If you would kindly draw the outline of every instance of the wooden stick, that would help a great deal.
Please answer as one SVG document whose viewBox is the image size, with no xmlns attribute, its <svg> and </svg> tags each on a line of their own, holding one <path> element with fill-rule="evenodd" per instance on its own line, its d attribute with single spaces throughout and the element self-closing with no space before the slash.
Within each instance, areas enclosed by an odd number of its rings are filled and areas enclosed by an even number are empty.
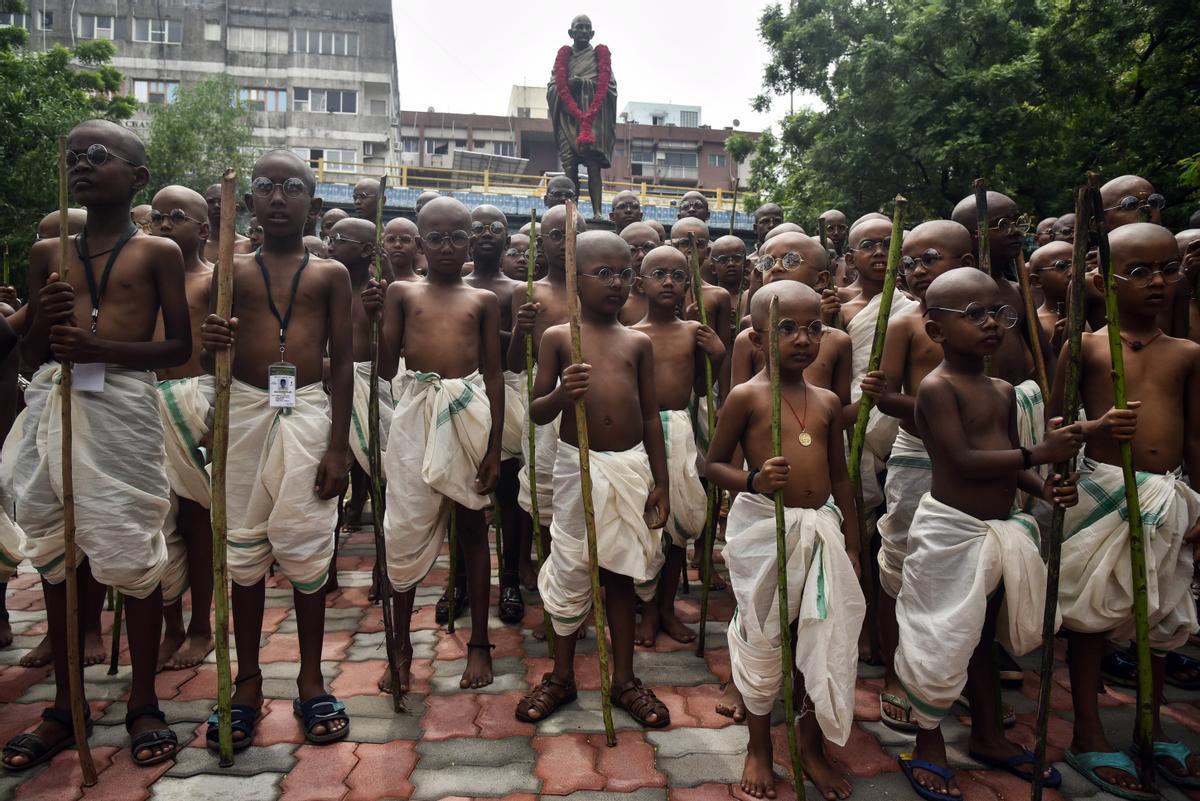
<svg viewBox="0 0 1200 801">
<path fill-rule="evenodd" d="M 11 277 L 10 262 L 9 246 L 6 242 L 4 249 L 3 262 L 3 286 L 10 286 Z"/>
<path fill-rule="evenodd" d="M 901 253 L 903 213 L 906 199 L 898 194 L 894 201 L 891 238 L 885 275 L 869 361 L 866 369 L 867 373 L 878 370 L 881 362 L 889 317 L 896 284 L 897 271 Z M 867 513 L 863 496 L 861 469 L 866 429 L 872 404 L 871 398 L 864 392 L 860 397 L 856 419 L 852 434 L 848 467 L 849 475 L 855 492 L 860 542 L 865 543 L 869 542 L 866 523 Z"/>
<path fill-rule="evenodd" d="M 785 713 L 785 724 L 794 788 L 798 801 L 805 801 L 804 777 L 795 720 L 795 701 L 793 691 L 794 658 L 791 640 L 790 613 L 787 580 L 787 556 L 783 491 L 779 489 L 774 494 L 774 506 L 776 545 L 778 606 L 781 647 L 782 678 Z M 782 457 L 781 424 L 781 393 L 779 369 L 779 297 L 772 297 L 770 308 L 768 339 L 769 347 L 769 365 L 772 407 L 771 430 L 772 453 L 774 457 Z"/>
<path fill-rule="evenodd" d="M 974 180 L 974 189 L 977 211 L 977 233 L 979 254 L 978 259 L 979 269 L 990 276 L 992 272 L 990 252 L 990 227 L 988 219 L 988 211 L 986 182 L 982 178 Z"/>
<path fill-rule="evenodd" d="M 82 682 L 81 648 L 79 620 L 79 591 L 77 573 L 75 535 L 75 514 L 73 484 L 72 363 L 64 360 L 61 365 L 61 380 L 60 384 L 62 440 L 61 444 L 64 541 L 64 559 L 66 590 L 66 626 L 70 703 L 72 727 L 80 762 L 83 787 L 90 787 L 96 785 L 97 773 L 92 759 L 88 739 Z M 59 281 L 68 281 L 70 264 L 67 193 L 66 138 L 61 135 L 58 140 L 59 172 Z"/>
<path fill-rule="evenodd" d="M 1041 801 L 1046 759 L 1047 738 L 1053 670 L 1062 540 L 1064 527 L 1065 509 L 1055 504 L 1045 549 L 1047 564 L 1047 584 L 1044 613 L 1041 658 L 1041 680 L 1039 688 L 1034 770 L 1031 791 L 1032 801 Z M 1076 192 L 1076 230 L 1068 295 L 1068 352 L 1064 390 L 1063 425 L 1076 423 L 1079 404 L 1080 367 L 1082 355 L 1082 333 L 1085 322 L 1084 289 L 1088 243 L 1087 231 L 1091 226 L 1091 208 L 1086 187 L 1079 187 Z M 1054 465 L 1054 473 L 1064 477 L 1073 473 L 1073 460 Z"/>
<path fill-rule="evenodd" d="M 574 402 L 578 443 L 583 514 L 586 532 L 595 619 L 603 714 L 607 745 L 614 748 L 617 744 L 612 719 L 611 678 L 609 671 L 608 644 L 606 637 L 607 619 L 600 581 L 596 529 L 592 493 L 588 431 L 585 400 L 581 397 Z M 577 213 L 575 201 L 566 200 L 566 285 L 571 341 L 572 363 L 579 364 L 583 362 L 579 298 L 577 292 L 577 271 L 575 246 Z M 547 632 L 547 640 L 552 633 Z"/>
<path fill-rule="evenodd" d="M 534 392 L 534 348 L 532 335 L 525 338 L 526 411 L 526 432 L 529 457 L 527 467 L 533 534 L 537 563 L 536 567 L 538 575 L 546 557 L 542 539 L 537 490 L 536 460 L 536 427 L 529 412 Z M 530 211 L 529 249 L 527 255 L 526 302 L 532 304 L 534 296 L 535 266 L 537 252 L 537 210 L 534 206 Z M 548 655 L 553 659 L 555 654 L 555 641 L 550 616 L 543 603 L 543 624 Z"/>
<path fill-rule="evenodd" d="M 1045 358 L 1041 345 L 1041 329 L 1032 293 L 1028 269 L 1022 248 L 1017 255 L 1016 267 L 1020 291 L 1023 303 L 1028 335 L 1038 383 L 1044 403 L 1048 403 L 1050 387 Z"/>
<path fill-rule="evenodd" d="M 701 580 L 702 581 L 700 618 L 696 652 L 696 656 L 703 657 L 705 650 L 708 606 L 713 565 L 714 529 L 717 500 L 717 488 L 714 482 L 708 481 L 706 495 L 706 516 L 704 532 Z M 693 297 L 696 301 L 699 320 L 703 326 L 709 325 L 703 297 L 703 280 L 700 269 L 699 256 L 693 233 L 688 234 Z M 709 439 L 715 434 L 716 417 L 713 381 L 713 366 L 711 357 L 705 355 L 706 409 Z"/>
<path fill-rule="evenodd" d="M 1127 440 L 1119 443 L 1130 537 L 1130 552 L 1138 677 L 1136 743 L 1140 764 L 1141 782 L 1149 789 L 1153 788 L 1156 770 L 1153 749 L 1153 683 L 1148 618 L 1148 581 L 1145 540 L 1135 471 L 1133 465 L 1132 442 Z M 1128 408 L 1127 387 L 1114 275 L 1110 265 L 1108 239 L 1105 227 L 1103 206 L 1095 178 L 1090 175 L 1089 192 L 1093 209 L 1093 226 L 1098 235 L 1100 270 L 1105 279 L 1106 312 L 1114 401 L 1114 407 L 1123 410 Z"/>
<path fill-rule="evenodd" d="M 113 607 L 113 621 L 111 633 L 111 645 L 110 662 L 107 675 L 113 676 L 118 673 L 119 656 L 121 645 L 121 633 L 123 610 L 123 594 L 116 592 Z"/>
<path fill-rule="evenodd" d="M 735 225 L 737 210 L 737 199 L 739 186 L 740 176 L 736 176 L 734 179 L 732 203 L 732 209 L 730 219 L 729 235 L 734 235 L 735 231 Z"/>
<path fill-rule="evenodd" d="M 394 713 L 403 711 L 403 694 L 401 690 L 396 655 L 396 644 L 392 600 L 392 586 L 387 574 L 386 546 L 383 527 L 385 506 L 378 384 L 379 380 L 379 343 L 381 323 L 380 318 L 373 318 L 370 323 L 369 336 L 369 350 L 371 365 L 369 374 L 368 427 L 368 439 L 370 483 L 378 592 L 384 627 L 385 643 Z M 383 263 L 382 232 L 388 174 L 380 175 L 376 213 L 372 277 L 377 281 L 383 282 Z"/>
<path fill-rule="evenodd" d="M 497 563 L 497 586 L 501 586 L 503 580 L 504 570 L 503 547 L 503 526 L 501 518 L 501 509 L 497 493 L 493 491 L 490 495 L 490 501 L 493 512 L 493 521 L 495 528 L 495 543 Z"/>
<path fill-rule="evenodd" d="M 823 216 L 818 218 L 818 233 L 821 246 L 824 250 L 828 250 L 828 244 L 825 219 Z"/>
<path fill-rule="evenodd" d="M 458 557 L 457 516 L 457 504 L 451 501 L 448 524 L 449 570 L 447 585 L 448 608 L 447 619 L 447 632 L 454 633 L 457 608 L 456 598 L 457 584 L 456 578 Z"/>
<path fill-rule="evenodd" d="M 218 701 L 218 724 L 220 765 L 227 768 L 233 765 L 233 751 L 231 705 L 232 687 L 228 634 L 229 608 L 227 565 L 227 513 L 226 492 L 232 352 L 224 348 L 215 354 L 215 377 L 216 389 L 212 438 L 212 489 L 211 506 L 215 623 L 215 655 L 217 667 Z M 217 280 L 216 315 L 227 321 L 232 314 L 234 225 L 236 217 L 236 170 L 227 168 L 222 179 L 219 254 L 216 266 Z"/>
</svg>

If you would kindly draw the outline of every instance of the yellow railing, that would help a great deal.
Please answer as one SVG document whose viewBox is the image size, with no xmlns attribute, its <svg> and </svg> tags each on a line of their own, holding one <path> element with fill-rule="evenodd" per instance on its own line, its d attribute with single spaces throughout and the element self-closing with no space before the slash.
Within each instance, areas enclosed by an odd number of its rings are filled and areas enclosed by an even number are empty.
<svg viewBox="0 0 1200 801">
<path fill-rule="evenodd" d="M 545 194 L 548 178 L 544 176 L 485 170 L 472 170 L 416 165 L 385 165 L 343 162 L 327 162 L 324 158 L 315 161 L 318 182 L 353 184 L 364 178 L 377 178 L 386 170 L 391 188 L 411 188 L 423 190 L 458 191 L 537 196 Z M 635 193 L 643 205 L 666 206 L 677 203 L 685 192 L 698 191 L 707 198 L 711 210 L 732 211 L 732 193 L 729 189 L 664 185 L 647 182 L 605 181 L 603 185 L 603 199 L 609 203 L 617 193 L 628 190 Z"/>
</svg>

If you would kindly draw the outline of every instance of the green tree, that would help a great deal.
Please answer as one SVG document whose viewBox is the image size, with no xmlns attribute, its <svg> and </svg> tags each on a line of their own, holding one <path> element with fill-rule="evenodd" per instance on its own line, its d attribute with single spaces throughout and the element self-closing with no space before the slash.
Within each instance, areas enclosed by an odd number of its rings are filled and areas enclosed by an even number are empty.
<svg viewBox="0 0 1200 801">
<path fill-rule="evenodd" d="M 82 42 L 71 51 L 57 46 L 40 53 L 26 49 L 28 32 L 20 28 L 0 28 L 0 165 L 0 237 L 11 252 L 14 284 L 23 285 L 29 247 L 36 238 L 36 226 L 41 217 L 58 207 L 57 138 L 84 120 L 99 117 L 117 121 L 130 117 L 137 106 L 133 99 L 120 94 L 122 75 L 108 63 L 116 52 L 112 42 L 101 40 Z M 0 11 L 26 12 L 25 3 L 8 0 L 0 4 Z"/>
<path fill-rule="evenodd" d="M 147 158 L 152 180 L 146 191 L 147 198 L 164 185 L 180 184 L 202 192 L 210 185 L 219 181 L 227 168 L 236 168 L 244 186 L 252 161 L 245 151 L 252 139 L 252 114 L 247 104 L 237 100 L 237 85 L 226 75 L 218 74 L 179 89 L 172 103 L 154 106 L 148 134 Z"/>
<path fill-rule="evenodd" d="M 785 116 L 777 136 L 760 138 L 752 187 L 761 198 L 777 200 L 803 223 L 812 221 L 820 210 L 835 204 L 854 216 L 872 210 L 899 191 L 909 197 L 913 215 L 946 215 L 978 176 L 1014 196 L 1027 210 L 1042 215 L 1068 210 L 1072 189 L 1089 169 L 1108 177 L 1131 171 L 1149 178 L 1174 206 L 1167 219 L 1185 216 L 1183 207 L 1200 187 L 1180 163 L 1200 153 L 1200 106 L 1193 101 L 1200 89 L 1200 18 L 1187 0 L 868 0 L 849 4 L 835 0 L 792 0 L 786 8 L 770 6 L 760 18 L 760 30 L 770 52 L 758 108 L 769 106 L 765 93 L 809 92 L 824 106 Z"/>
</svg>

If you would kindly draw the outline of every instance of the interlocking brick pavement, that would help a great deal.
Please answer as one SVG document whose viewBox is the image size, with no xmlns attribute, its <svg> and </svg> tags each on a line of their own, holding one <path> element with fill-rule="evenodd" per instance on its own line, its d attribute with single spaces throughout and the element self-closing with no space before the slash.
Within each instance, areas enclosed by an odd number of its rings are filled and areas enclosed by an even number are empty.
<svg viewBox="0 0 1200 801">
<path fill-rule="evenodd" d="M 419 590 L 413 622 L 413 680 L 405 711 L 397 715 L 375 685 L 384 667 L 381 611 L 367 602 L 374 545 L 368 532 L 344 535 L 338 562 L 341 589 L 329 595 L 323 667 L 330 690 L 344 700 L 353 719 L 348 740 L 329 746 L 307 745 L 292 711 L 299 648 L 289 586 L 282 577 L 269 578 L 262 653 L 266 703 L 253 745 L 227 770 L 204 748 L 203 731 L 215 688 L 214 657 L 198 668 L 161 673 L 156 682 L 166 712 L 184 747 L 178 761 L 144 770 L 131 764 L 123 722 L 129 677 L 127 664 L 112 678 L 101 665 L 85 671 L 96 727 L 91 741 L 100 779 L 96 787 L 82 790 L 75 752 L 60 753 L 48 766 L 0 778 L 0 799 L 199 801 L 234 798 L 240 801 L 375 801 L 379 799 L 501 798 L 642 801 L 727 801 L 747 798 L 738 787 L 747 730 L 714 712 L 720 682 L 730 678 L 725 631 L 733 606 L 728 590 L 714 594 L 706 657 L 661 636 L 655 649 L 637 648 L 635 669 L 669 707 L 673 723 L 666 730 L 646 731 L 617 709 L 618 748 L 608 749 L 604 742 L 594 628 L 577 650 L 580 699 L 536 726 L 513 718 L 516 702 L 550 667 L 545 644 L 532 636 L 542 617 L 535 593 L 527 593 L 528 610 L 520 626 L 505 626 L 492 614 L 496 684 L 478 691 L 459 690 L 457 683 L 465 661 L 469 621 L 464 613 L 454 635 L 433 623 L 433 606 L 447 577 L 445 554 Z M 8 587 L 15 645 L 0 653 L 0 741 L 31 726 L 54 691 L 48 669 L 21 668 L 15 663 L 46 631 L 40 587 L 26 566 Z M 832 758 L 849 773 L 858 799 L 916 798 L 896 767 L 895 755 L 911 748 L 912 739 L 879 723 L 880 670 L 860 664 L 855 727 L 846 746 L 832 749 Z M 1028 785 L 998 771 L 984 770 L 966 755 L 967 717 L 946 721 L 948 750 L 966 801 L 1011 801 L 1028 798 Z M 1169 733 L 1200 749 L 1200 693 L 1168 689 L 1164 720 Z M 1011 736 L 1032 745 L 1039 656 L 1035 653 L 1019 660 L 1027 671 L 1023 688 L 1003 694 L 1019 715 Z M 1049 744 L 1051 757 L 1059 760 L 1071 737 L 1069 679 L 1061 663 L 1055 670 Z M 1107 729 L 1117 744 L 1128 744 L 1134 713 L 1132 691 L 1111 688 L 1102 698 Z M 1065 781 L 1061 791 L 1047 791 L 1045 799 L 1110 800 L 1060 762 Z M 782 726 L 774 727 L 779 800 L 793 799 Z M 700 584 L 693 573 L 689 593 L 677 599 L 681 619 L 697 627 Z M 1188 797 L 1167 786 L 1161 794 L 1170 801 Z M 104 630 L 111 626 L 111 613 L 104 612 Z"/>
</svg>

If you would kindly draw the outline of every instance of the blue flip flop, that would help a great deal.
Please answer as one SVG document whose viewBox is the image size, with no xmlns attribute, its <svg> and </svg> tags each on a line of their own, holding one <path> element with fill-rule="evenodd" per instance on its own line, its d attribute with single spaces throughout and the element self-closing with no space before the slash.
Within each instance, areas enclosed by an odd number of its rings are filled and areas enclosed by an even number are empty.
<svg viewBox="0 0 1200 801">
<path fill-rule="evenodd" d="M 925 787 L 914 778 L 913 773 L 915 769 L 924 770 L 940 777 L 948 783 L 955 778 L 955 772 L 951 768 L 937 765 L 927 761 L 913 758 L 910 753 L 899 754 L 898 761 L 901 769 L 913 789 L 919 796 L 927 801 L 962 801 L 962 795 L 956 796 L 946 793 L 941 793 Z"/>
<path fill-rule="evenodd" d="M 1185 773 L 1181 777 L 1156 761 L 1156 767 L 1157 773 L 1169 782 L 1179 787 L 1191 789 L 1200 788 L 1200 777 L 1188 775 L 1187 759 L 1192 755 L 1192 751 L 1184 743 L 1172 741 L 1155 741 L 1152 746 L 1155 759 L 1164 758 L 1172 760 L 1182 767 Z"/>
<path fill-rule="evenodd" d="M 1032 782 L 1033 776 L 1036 769 L 1036 757 L 1034 753 L 1026 749 L 1022 754 L 1013 756 L 1006 759 L 997 759 L 971 751 L 968 756 L 976 761 L 990 768 L 1002 770 L 1011 774 L 1022 780 Z M 1048 765 L 1051 774 L 1043 782 L 1043 787 L 1053 789 L 1058 788 L 1062 782 L 1062 775 L 1052 766 Z M 1029 768 L 1028 772 L 1018 770 L 1025 766 Z"/>
<path fill-rule="evenodd" d="M 1065 761 L 1091 783 L 1110 794 L 1132 801 L 1155 801 L 1159 798 L 1156 794 L 1128 789 L 1106 781 L 1098 776 L 1095 772 L 1097 768 L 1109 768 L 1119 770 L 1135 777 L 1139 775 L 1132 759 L 1123 752 L 1081 752 L 1077 753 L 1067 750 L 1064 755 Z"/>
</svg>

